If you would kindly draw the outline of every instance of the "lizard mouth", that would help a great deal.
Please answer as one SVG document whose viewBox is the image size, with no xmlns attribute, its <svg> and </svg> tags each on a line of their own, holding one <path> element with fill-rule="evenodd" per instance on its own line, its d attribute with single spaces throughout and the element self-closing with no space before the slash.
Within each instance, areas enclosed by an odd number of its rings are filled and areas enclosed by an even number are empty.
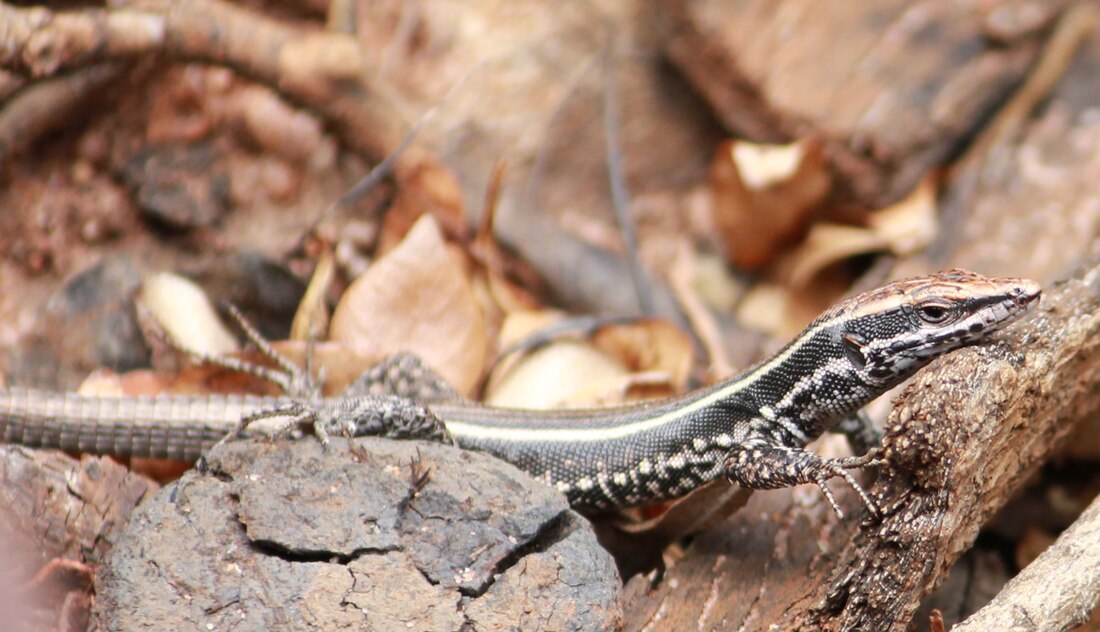
<svg viewBox="0 0 1100 632">
<path fill-rule="evenodd" d="M 1030 310 L 1039 301 L 1042 292 L 1039 284 L 1028 279 L 1017 279 L 1017 285 L 1008 292 L 1009 297 L 1017 309 L 1022 313 Z"/>
</svg>

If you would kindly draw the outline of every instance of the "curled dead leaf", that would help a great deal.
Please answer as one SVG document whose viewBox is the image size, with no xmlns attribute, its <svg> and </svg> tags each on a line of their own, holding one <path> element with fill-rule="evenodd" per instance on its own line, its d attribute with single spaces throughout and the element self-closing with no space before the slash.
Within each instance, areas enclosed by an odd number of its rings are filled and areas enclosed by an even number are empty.
<svg viewBox="0 0 1100 632">
<path fill-rule="evenodd" d="M 314 369 L 323 373 L 325 380 L 325 393 L 332 395 L 338 394 L 368 369 L 385 358 L 380 354 L 365 354 L 341 342 L 326 341 L 314 343 L 312 353 Z M 272 344 L 274 348 L 298 366 L 304 366 L 307 343 L 299 341 L 281 341 Z"/>
<path fill-rule="evenodd" d="M 921 250 L 930 244 L 939 229 L 936 199 L 937 195 L 937 177 L 930 175 L 923 179 L 909 195 L 895 204 L 871 213 L 868 218 L 868 223 L 872 231 L 882 239 L 893 253 L 900 256 L 910 255 Z"/>
<path fill-rule="evenodd" d="M 851 281 L 843 272 L 821 276 L 817 282 L 806 288 L 797 288 L 790 284 L 783 285 L 771 282 L 759 283 L 747 292 L 738 309 L 737 316 L 741 323 L 753 329 L 769 334 L 777 344 L 792 338 L 847 290 Z"/>
<path fill-rule="evenodd" d="M 666 384 L 671 384 L 674 391 L 682 391 L 687 385 L 694 359 L 692 340 L 677 327 L 666 321 L 657 319 L 644 319 L 633 322 L 603 326 L 593 335 L 592 343 L 633 372 L 663 375 Z"/>
<path fill-rule="evenodd" d="M 624 380 L 630 375 L 628 370 L 608 355 L 583 342 L 572 340 L 560 340 L 529 353 L 513 364 L 501 365 L 491 375 L 486 391 L 485 402 L 495 406 L 535 409 L 548 409 L 570 407 L 592 406 L 605 403 L 608 393 L 621 392 Z"/>
<path fill-rule="evenodd" d="M 432 214 L 444 233 L 452 238 L 467 235 L 467 226 L 464 216 L 461 185 L 455 173 L 439 162 L 424 157 L 403 165 L 396 175 L 400 183 L 391 207 L 385 216 L 378 246 L 381 252 L 386 252 L 400 239 L 411 231 L 411 227 L 425 214 Z"/>
<path fill-rule="evenodd" d="M 712 160 L 710 174 L 713 216 L 726 247 L 728 260 L 737 267 L 756 269 L 770 263 L 783 249 L 783 245 L 795 242 L 806 229 L 816 208 L 825 197 L 832 184 L 818 143 L 806 139 L 787 145 L 761 145 L 735 140 L 722 143 Z"/>
<path fill-rule="evenodd" d="M 857 255 L 886 250 L 889 246 L 885 239 L 868 228 L 828 223 L 821 223 L 813 226 L 806 238 L 789 256 L 788 262 L 789 268 L 788 279 L 789 285 L 798 290 L 810 287 L 823 270 L 839 262 Z"/>
<path fill-rule="evenodd" d="M 217 355 L 237 350 L 236 340 L 221 321 L 205 293 L 200 287 L 190 280 L 172 273 L 162 272 L 148 277 L 142 284 L 139 295 L 144 306 L 169 336 L 186 348 L 209 355 Z"/>
<path fill-rule="evenodd" d="M 911 255 L 929 244 L 937 229 L 935 196 L 936 188 L 934 179 L 928 176 L 905 198 L 893 205 L 868 214 L 866 227 L 827 223 L 815 224 L 805 239 L 784 263 L 790 284 L 797 288 L 806 288 L 818 281 L 823 270 L 837 263 L 858 255 L 887 251 L 899 256 Z"/>
<path fill-rule="evenodd" d="M 543 330 L 566 317 L 565 313 L 559 310 L 547 309 L 529 309 L 527 310 L 518 310 L 508 313 L 501 326 L 499 338 L 499 344 L 502 349 L 506 349 Z"/>
<path fill-rule="evenodd" d="M 325 298 L 334 282 L 336 266 L 335 257 L 330 247 L 326 244 L 318 255 L 316 265 L 305 293 L 298 306 L 291 326 L 290 339 L 299 341 L 316 340 L 321 338 L 329 323 L 329 313 Z"/>
<path fill-rule="evenodd" d="M 599 326 L 586 340 L 577 339 L 578 332 L 590 330 L 575 319 L 566 320 L 582 329 L 563 329 L 554 334 L 549 333 L 564 324 L 561 313 L 550 310 L 513 312 L 504 322 L 500 339 L 508 348 L 533 339 L 547 339 L 551 341 L 525 353 L 511 353 L 498 364 L 490 377 L 486 391 L 486 400 L 496 405 L 529 408 L 544 408 L 617 405 L 627 401 L 667 397 L 682 391 L 688 379 L 692 364 L 693 348 L 690 338 L 670 323 L 656 319 Z"/>
</svg>

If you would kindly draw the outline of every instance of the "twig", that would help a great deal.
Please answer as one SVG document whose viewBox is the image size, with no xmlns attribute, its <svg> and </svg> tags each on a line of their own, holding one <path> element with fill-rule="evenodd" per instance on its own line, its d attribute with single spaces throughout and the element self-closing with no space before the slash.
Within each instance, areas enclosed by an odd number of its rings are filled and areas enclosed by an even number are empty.
<svg viewBox="0 0 1100 632">
<path fill-rule="evenodd" d="M 14 95 L 0 111 L 0 167 L 11 157 L 19 153 L 44 134 L 60 126 L 71 122 L 70 117 L 90 95 L 120 76 L 125 68 L 123 63 L 106 63 L 83 69 L 70 75 L 53 78 L 30 85 Z"/>
<path fill-rule="evenodd" d="M 648 316 L 654 313 L 653 299 L 647 277 L 642 267 L 638 254 L 637 239 L 632 218 L 630 214 L 631 198 L 625 179 L 619 131 L 619 107 L 617 74 L 615 66 L 614 38 L 610 37 L 604 60 L 604 98 L 603 118 L 605 131 L 608 174 L 613 204 L 617 220 L 626 250 L 626 261 L 631 273 L 631 277 L 642 313 Z"/>
<path fill-rule="evenodd" d="M 567 83 L 568 88 L 555 107 L 542 131 L 542 138 L 534 159 L 534 165 L 518 201 L 518 207 L 532 214 L 536 209 L 537 205 L 536 198 L 544 177 L 551 153 L 553 135 L 551 133 L 561 122 L 564 118 L 567 110 L 567 106 L 580 91 L 582 80 L 595 66 L 595 57 L 591 57 L 579 67 Z"/>
<path fill-rule="evenodd" d="M 427 124 L 431 122 L 441 110 L 468 82 L 483 66 L 485 62 L 479 62 L 459 79 L 440 100 L 423 114 L 404 135 L 397 147 L 385 156 L 383 160 L 375 165 L 367 175 L 362 178 L 343 195 L 325 210 L 315 223 L 314 227 L 337 210 L 351 206 L 392 173 L 400 158 Z"/>
<path fill-rule="evenodd" d="M 0 4 L 0 33 L 4 33 L 5 43 L 0 49 L 0 68 L 41 78 L 113 60 L 128 60 L 160 54 L 172 60 L 208 63 L 228 67 L 269 87 L 323 117 L 349 146 L 373 160 L 390 154 L 400 145 L 408 125 L 382 87 L 373 84 L 368 60 L 353 35 L 296 28 L 247 9 L 219 0 L 191 0 L 183 3 L 170 0 L 144 0 L 131 6 L 119 3 L 110 8 L 54 12 L 41 8 L 22 9 Z"/>
</svg>

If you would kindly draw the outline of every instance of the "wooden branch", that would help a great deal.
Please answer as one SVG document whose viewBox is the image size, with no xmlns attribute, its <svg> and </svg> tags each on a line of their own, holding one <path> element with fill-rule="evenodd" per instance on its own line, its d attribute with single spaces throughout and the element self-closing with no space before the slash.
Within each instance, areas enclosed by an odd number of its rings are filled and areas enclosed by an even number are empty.
<svg viewBox="0 0 1100 632">
<path fill-rule="evenodd" d="M 0 51 L 0 68 L 41 78 L 102 62 L 158 54 L 180 61 L 192 61 L 225 66 L 268 86 L 323 117 L 351 147 L 372 159 L 380 159 L 397 147 L 408 124 L 395 107 L 396 100 L 372 83 L 367 61 L 353 35 L 296 28 L 220 0 L 197 0 L 181 3 L 168 0 L 141 0 L 108 8 L 56 13 L 42 8 L 19 9 L 0 3 L 0 31 L 7 41 Z"/>
<path fill-rule="evenodd" d="M 33 84 L 19 91 L 0 108 L 0 166 L 10 157 L 19 153 L 42 135 L 67 124 L 71 116 L 96 92 L 122 75 L 126 65 L 121 63 L 104 63 L 85 68 L 68 75 L 50 78 Z"/>
<path fill-rule="evenodd" d="M 1031 629 L 1066 630 L 1086 622 L 1100 598 L 1100 497 L 1087 508 L 1073 525 L 1061 534 L 1058 540 L 1007 584 L 1000 594 L 990 603 L 962 623 L 951 629 L 955 632 L 977 632 L 987 630 Z"/>
</svg>

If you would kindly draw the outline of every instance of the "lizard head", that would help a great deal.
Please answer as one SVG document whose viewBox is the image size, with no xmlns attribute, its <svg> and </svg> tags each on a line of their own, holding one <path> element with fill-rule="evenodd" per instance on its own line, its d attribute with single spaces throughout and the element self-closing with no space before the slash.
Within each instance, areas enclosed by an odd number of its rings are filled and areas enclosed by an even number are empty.
<svg viewBox="0 0 1100 632">
<path fill-rule="evenodd" d="M 959 268 L 926 276 L 898 281 L 848 300 L 836 308 L 835 315 L 843 317 L 838 332 L 847 358 L 871 383 L 890 384 L 900 382 L 937 357 L 958 348 L 982 342 L 992 333 L 1015 321 L 1037 304 L 1042 289 L 1033 281 L 1017 278 L 989 278 Z"/>
</svg>

